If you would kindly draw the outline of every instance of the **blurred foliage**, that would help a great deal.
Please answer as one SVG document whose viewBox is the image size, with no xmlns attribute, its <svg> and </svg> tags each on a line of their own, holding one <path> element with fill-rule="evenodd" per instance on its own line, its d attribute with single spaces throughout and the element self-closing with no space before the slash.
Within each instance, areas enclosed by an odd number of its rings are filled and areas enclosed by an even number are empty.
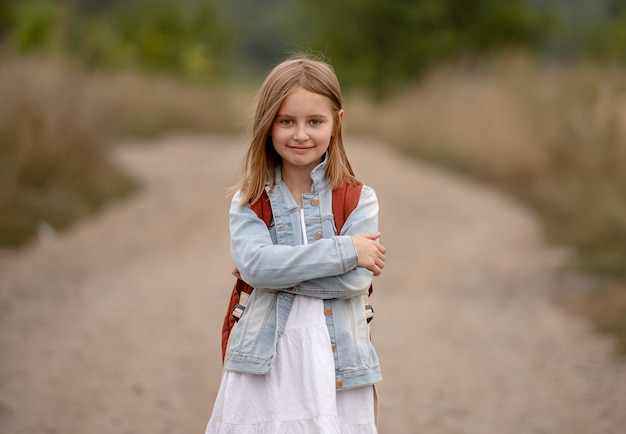
<svg viewBox="0 0 626 434">
<path fill-rule="evenodd" d="M 102 143 L 108 131 L 101 125 L 111 125 L 109 117 L 105 114 L 101 103 L 94 105 L 88 83 L 75 69 L 56 66 L 52 68 L 34 62 L 15 62 L 3 57 L 0 61 L 0 93 L 3 97 L 3 103 L 0 107 L 0 246 L 18 246 L 31 239 L 41 224 L 50 225 L 55 229 L 65 228 L 78 218 L 88 215 L 100 209 L 111 199 L 127 195 L 135 189 L 135 183 L 110 161 Z"/>
<path fill-rule="evenodd" d="M 524 56 L 483 59 L 480 66 L 463 62 L 450 62 L 431 71 L 420 81 L 376 105 L 362 96 L 350 95 L 346 102 L 347 120 L 346 126 L 351 134 L 377 138 L 423 160 L 460 172 L 500 189 L 528 206 L 541 219 L 546 239 L 551 245 L 561 246 L 568 270 L 578 270 L 593 278 L 593 282 L 585 283 L 590 293 L 574 295 L 583 312 L 603 331 L 617 338 L 618 353 L 626 354 L 626 68 L 585 62 L 546 66 Z"/>
<path fill-rule="evenodd" d="M 233 36 L 233 48 L 231 52 L 232 73 L 239 77 L 254 79 L 255 82 L 284 57 L 286 52 L 304 41 L 302 24 L 308 21 L 305 16 L 303 21 L 299 13 L 301 0 L 265 0 L 261 2 L 253 0 L 229 0 L 224 2 L 224 15 L 228 22 L 229 27 L 237 29 Z"/>
<path fill-rule="evenodd" d="M 20 53 L 44 52 L 65 55 L 79 60 L 90 66 L 109 68 L 134 67 L 149 71 L 174 74 L 204 82 L 209 82 L 219 76 L 229 45 L 229 34 L 223 23 L 218 7 L 211 1 L 180 3 L 156 0 L 135 0 L 106 2 L 91 0 L 60 1 L 48 0 L 23 0 L 11 2 L 9 7 L 10 27 L 8 38 L 10 46 Z"/>
<path fill-rule="evenodd" d="M 623 0 L 364 0 L 228 0 L 180 0 L 175 2 L 164 0 L 4 0 L 0 5 L 0 41 L 21 53 L 42 52 L 68 56 L 93 67 L 117 68 L 134 67 L 149 71 L 163 72 L 210 83 L 218 79 L 252 78 L 256 81 L 272 66 L 294 50 L 320 52 L 334 64 L 344 86 L 365 88 L 382 97 L 419 77 L 434 64 L 452 57 L 471 59 L 512 48 L 520 48 L 558 58 L 570 58 L 590 53 L 599 58 L 626 61 L 626 16 Z"/>
<path fill-rule="evenodd" d="M 530 10 L 523 0 L 467 0 L 462 2 L 455 0 L 346 0 L 339 2 L 331 0 L 304 0 L 305 12 L 315 26 L 315 30 L 311 32 L 311 48 L 324 52 L 329 56 L 342 79 L 342 83 L 358 85 L 372 89 L 380 95 L 396 84 L 401 84 L 413 79 L 425 70 L 430 64 L 452 56 L 473 55 L 503 48 L 536 46 L 545 38 L 549 23 L 549 16 Z"/>
<path fill-rule="evenodd" d="M 548 38 L 542 48 L 542 53 L 551 58 L 570 61 L 579 59 L 585 54 L 594 31 L 609 22 L 613 15 L 614 3 L 624 0 L 528 0 L 530 5 L 537 10 L 550 14 L 553 18 L 553 25 Z"/>
<path fill-rule="evenodd" d="M 583 63 L 540 68 L 524 55 L 506 61 L 501 58 L 487 62 L 483 60 L 481 67 L 460 62 L 432 71 L 419 83 L 378 104 L 349 107 L 350 119 L 347 125 L 353 132 L 366 137 L 378 137 L 418 157 L 470 175 L 506 190 L 533 207 L 541 218 L 549 241 L 571 248 L 571 264 L 599 275 L 626 279 L 626 75 L 623 68 Z"/>
<path fill-rule="evenodd" d="M 591 37 L 590 44 L 591 52 L 599 59 L 622 62 L 626 62 L 626 3 L 619 6 L 615 5 L 613 9 L 613 19 L 603 26 L 598 26 L 595 30 Z"/>
<path fill-rule="evenodd" d="M 149 70 L 164 71 L 194 78 L 219 76 L 233 60 L 241 65 L 257 65 L 259 70 L 276 63 L 291 50 L 303 49 L 322 52 L 333 62 L 345 86 L 367 87 L 380 94 L 396 83 L 400 85 L 415 78 L 430 64 L 446 57 L 477 53 L 510 46 L 534 47 L 546 36 L 548 16 L 530 9 L 523 0 L 504 2 L 496 0 L 420 0 L 416 1 L 400 0 L 301 0 L 297 1 L 271 0 L 262 3 L 249 0 L 234 0 L 218 5 L 215 1 L 187 0 L 175 2 L 160 0 L 103 1 L 99 0 L 9 0 L 2 15 L 9 15 L 9 43 L 20 53 L 37 51 L 54 52 L 72 56 L 96 67 L 136 66 Z"/>
<path fill-rule="evenodd" d="M 9 12 L 12 30 L 11 39 L 12 45 L 20 52 L 43 51 L 47 51 L 52 50 L 60 35 L 59 30 L 61 27 L 61 8 L 59 8 L 58 3 L 48 0 L 31 0 L 29 1 L 14 2 Z"/>
<path fill-rule="evenodd" d="M 126 71 L 122 72 L 93 73 L 68 62 L 34 57 L 0 57 L 0 166 L 0 248 L 19 246 L 36 236 L 38 227 L 44 222 L 56 231 L 65 228 L 78 219 L 98 211 L 111 201 L 129 194 L 136 189 L 135 181 L 113 163 L 107 144 L 123 137 L 151 136 L 176 131 L 194 131 L 217 134 L 232 134 L 239 129 L 235 121 L 242 110 L 232 92 L 224 92 L 163 77 L 148 77 L 144 74 Z"/>
</svg>

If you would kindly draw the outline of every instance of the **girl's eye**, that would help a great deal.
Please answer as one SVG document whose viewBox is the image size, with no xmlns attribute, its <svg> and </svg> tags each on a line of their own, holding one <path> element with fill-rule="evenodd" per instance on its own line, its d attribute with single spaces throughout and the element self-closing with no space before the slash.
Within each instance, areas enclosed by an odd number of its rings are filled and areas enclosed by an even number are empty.
<svg viewBox="0 0 626 434">
<path fill-rule="evenodd" d="M 293 124 L 293 120 L 289 119 L 283 119 L 279 120 L 279 123 L 283 125 L 289 125 Z"/>
<path fill-rule="evenodd" d="M 318 119 L 314 119 L 309 122 L 313 125 L 319 125 L 323 122 L 322 121 Z"/>
</svg>

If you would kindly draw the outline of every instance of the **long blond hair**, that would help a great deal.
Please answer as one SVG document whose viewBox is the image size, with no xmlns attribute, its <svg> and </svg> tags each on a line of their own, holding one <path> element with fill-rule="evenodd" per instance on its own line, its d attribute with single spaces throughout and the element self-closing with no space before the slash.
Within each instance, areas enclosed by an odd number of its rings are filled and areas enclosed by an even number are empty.
<svg viewBox="0 0 626 434">
<path fill-rule="evenodd" d="M 275 179 L 275 169 L 283 161 L 274 148 L 269 133 L 278 111 L 285 98 L 297 88 L 301 87 L 308 91 L 325 96 L 330 99 L 333 116 L 333 132 L 327 153 L 326 174 L 332 189 L 338 188 L 344 181 L 354 184 L 359 183 L 348 160 L 344 147 L 339 113 L 343 107 L 343 100 L 338 80 L 333 69 L 328 63 L 303 56 L 299 56 L 284 61 L 276 66 L 268 75 L 259 90 L 256 109 L 253 120 L 251 141 L 244 158 L 242 178 L 234 189 L 243 191 L 242 205 L 255 202 L 261 195 L 268 179 L 273 183 Z"/>
</svg>

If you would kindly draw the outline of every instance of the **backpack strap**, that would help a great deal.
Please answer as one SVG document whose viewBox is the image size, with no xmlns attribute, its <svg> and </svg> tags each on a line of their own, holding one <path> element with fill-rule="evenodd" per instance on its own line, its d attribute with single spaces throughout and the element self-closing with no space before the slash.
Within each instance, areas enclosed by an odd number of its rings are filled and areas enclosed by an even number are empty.
<svg viewBox="0 0 626 434">
<path fill-rule="evenodd" d="M 271 223 L 273 215 L 270 201 L 266 191 L 264 189 L 261 195 L 252 205 L 251 203 L 251 208 L 254 210 L 258 217 L 262 219 L 265 223 L 268 228 Z"/>
<path fill-rule="evenodd" d="M 230 333 L 236 322 L 233 313 L 242 300 L 241 294 L 251 294 L 254 288 L 238 277 L 233 288 L 226 314 L 224 318 L 222 330 L 222 360 L 224 361 L 228 344 Z M 264 189 L 262 194 L 251 206 L 257 216 L 263 220 L 269 228 L 273 216 L 271 206 L 267 193 Z M 247 302 L 247 297 L 244 298 Z"/>
<path fill-rule="evenodd" d="M 344 182 L 341 186 L 332 192 L 332 209 L 336 228 L 338 234 L 340 233 L 346 220 L 353 210 L 357 207 L 363 184 L 351 184 Z"/>
</svg>

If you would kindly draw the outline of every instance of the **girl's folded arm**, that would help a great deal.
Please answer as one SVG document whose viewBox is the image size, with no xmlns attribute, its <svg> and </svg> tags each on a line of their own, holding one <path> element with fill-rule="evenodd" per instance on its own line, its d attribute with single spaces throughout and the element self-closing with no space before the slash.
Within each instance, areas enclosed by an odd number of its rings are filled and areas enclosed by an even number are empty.
<svg viewBox="0 0 626 434">
<path fill-rule="evenodd" d="M 323 298 L 348 298 L 358 295 L 363 295 L 367 293 L 372 282 L 373 274 L 370 270 L 362 267 L 356 267 L 345 273 L 303 281 L 286 290 L 290 292 Z M 358 234 L 378 232 L 378 214 L 379 208 L 377 198 L 374 190 L 367 186 L 363 186 L 357 208 L 350 214 L 341 231 L 340 238 Z"/>
<path fill-rule="evenodd" d="M 230 214 L 231 251 L 234 262 L 244 281 L 256 288 L 275 289 L 290 288 L 304 281 L 325 277 L 342 275 L 355 268 L 358 260 L 354 243 L 350 236 L 337 236 L 320 240 L 309 245 L 289 246 L 273 244 L 268 228 L 249 205 L 239 206 L 240 197 L 237 193 L 233 198 Z"/>
<path fill-rule="evenodd" d="M 235 260 L 236 264 L 246 270 L 241 276 L 252 286 L 266 290 L 279 290 L 323 298 L 346 298 L 367 293 L 373 277 L 373 272 L 357 265 L 358 260 L 351 235 L 362 233 L 374 233 L 378 231 L 378 203 L 374 190 L 364 185 L 358 205 L 346 221 L 339 236 L 320 240 L 309 245 L 293 246 L 273 245 L 267 228 L 251 209 L 243 211 L 247 214 L 252 213 L 253 224 L 260 226 L 253 231 L 263 236 L 256 241 L 248 238 L 240 243 L 255 243 L 261 247 L 248 257 L 247 261 Z M 232 255 L 235 257 L 235 248 Z"/>
</svg>

